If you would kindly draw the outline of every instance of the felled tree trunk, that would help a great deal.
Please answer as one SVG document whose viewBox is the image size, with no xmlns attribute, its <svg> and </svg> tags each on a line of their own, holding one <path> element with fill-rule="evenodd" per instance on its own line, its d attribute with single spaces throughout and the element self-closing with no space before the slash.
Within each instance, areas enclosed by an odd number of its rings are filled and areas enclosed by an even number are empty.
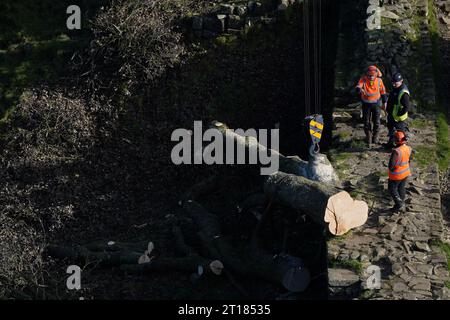
<svg viewBox="0 0 450 320">
<path fill-rule="evenodd" d="M 132 273 L 144 273 L 158 271 L 166 271 L 170 270 L 177 271 L 183 271 L 193 273 L 197 273 L 200 267 L 206 273 L 211 273 L 210 265 L 213 261 L 201 257 L 197 255 L 191 255 L 181 258 L 158 258 L 152 259 L 148 262 L 140 264 L 138 262 L 143 253 L 122 251 L 114 252 L 99 252 L 89 251 L 86 247 L 80 246 L 76 247 L 50 246 L 47 249 L 50 256 L 61 259 L 68 258 L 72 260 L 84 263 L 97 262 L 103 267 L 119 267 L 124 271 Z"/>
<path fill-rule="evenodd" d="M 302 262 L 299 258 L 288 256 L 275 257 L 254 245 L 250 246 L 244 255 L 239 255 L 234 247 L 229 244 L 221 235 L 218 221 L 216 216 L 210 213 L 203 207 L 199 204 L 193 201 L 188 201 L 183 204 L 183 208 L 196 223 L 199 228 L 199 236 L 203 245 L 211 256 L 223 262 L 226 270 L 228 269 L 237 274 L 243 277 L 252 277 L 261 278 L 283 287 L 293 292 L 300 292 L 306 289 L 310 280 L 310 274 L 308 270 L 304 268 Z"/>
<path fill-rule="evenodd" d="M 142 253 L 128 251 L 106 252 L 99 252 L 91 251 L 83 246 L 68 247 L 64 246 L 54 246 L 52 245 L 47 247 L 47 253 L 51 256 L 55 258 L 61 258 L 59 259 L 68 258 L 73 261 L 90 262 L 99 262 L 99 264 L 105 267 L 115 266 L 119 266 L 123 264 L 130 264 L 137 263 Z"/>
<path fill-rule="evenodd" d="M 233 273 L 245 277 L 261 278 L 283 287 L 291 292 L 300 292 L 306 289 L 310 281 L 310 274 L 299 258 L 286 255 L 274 256 L 258 247 L 258 241 L 252 240 L 246 250 L 238 250 L 234 247 L 221 235 L 219 223 L 217 217 L 209 212 L 195 201 L 189 200 L 182 203 L 183 208 L 194 221 L 198 227 L 198 235 L 206 254 L 201 255 L 187 245 L 179 227 L 174 227 L 172 231 L 175 245 L 181 253 L 181 257 L 157 257 L 151 256 L 152 242 L 122 243 L 101 241 L 81 246 L 70 247 L 62 246 L 47 246 L 47 252 L 50 256 L 62 259 L 67 258 L 73 261 L 88 263 L 95 262 L 104 267 L 118 267 L 122 270 L 129 273 L 148 273 L 156 271 L 182 271 L 193 273 L 199 277 L 203 274 L 212 274 L 219 275 L 223 272 L 239 291 L 244 292 L 243 288 L 232 277 Z M 253 235 L 257 236 L 261 226 L 267 219 L 267 211 Z"/>
<path fill-rule="evenodd" d="M 220 262 L 202 257 L 186 244 L 180 229 L 175 226 L 172 230 L 175 242 L 175 245 L 181 253 L 181 257 L 153 257 L 151 254 L 150 243 L 153 247 L 153 243 L 143 242 L 131 243 L 99 241 L 82 246 L 71 247 L 61 246 L 47 246 L 47 252 L 50 256 L 61 259 L 66 258 L 84 263 L 97 262 L 104 267 L 119 267 L 124 271 L 132 273 L 148 273 L 156 271 L 183 271 L 192 273 L 211 274 L 220 274 Z"/>
<path fill-rule="evenodd" d="M 309 161 L 305 161 L 296 156 L 288 157 L 285 156 L 273 149 L 269 149 L 265 146 L 259 143 L 257 139 L 253 137 L 248 137 L 240 135 L 229 129 L 225 124 L 216 121 L 212 123 L 212 127 L 220 131 L 224 136 L 226 140 L 232 140 L 239 146 L 247 151 L 247 153 L 252 152 L 257 154 L 259 152 L 270 154 L 272 156 L 277 156 L 279 160 L 279 171 L 293 174 L 305 177 L 309 179 L 323 182 L 333 184 L 337 183 L 339 180 L 337 175 L 325 154 L 318 154 L 311 156 Z"/>
<path fill-rule="evenodd" d="M 292 208 L 308 215 L 317 223 L 323 225 L 327 225 L 330 232 L 335 235 L 341 235 L 352 229 L 360 226 L 364 224 L 368 217 L 368 205 L 363 201 L 353 200 L 351 196 L 346 192 L 329 185 L 307 179 L 303 177 L 281 172 L 278 172 L 268 177 L 264 185 L 264 189 L 266 194 L 276 200 Z"/>
</svg>

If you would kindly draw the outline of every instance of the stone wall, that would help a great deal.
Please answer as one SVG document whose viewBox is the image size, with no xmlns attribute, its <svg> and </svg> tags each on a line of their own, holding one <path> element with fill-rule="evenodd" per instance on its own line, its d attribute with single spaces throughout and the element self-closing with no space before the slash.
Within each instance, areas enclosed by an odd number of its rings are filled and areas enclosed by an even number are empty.
<svg viewBox="0 0 450 320">
<path fill-rule="evenodd" d="M 241 33 L 256 25 L 269 25 L 274 24 L 283 12 L 296 3 L 300 4 L 303 0 L 273 0 L 264 2 L 250 1 L 246 3 L 218 3 L 208 14 L 200 16 L 192 16 L 190 23 L 191 29 L 195 36 L 208 39 L 213 38 L 225 33 Z"/>
<path fill-rule="evenodd" d="M 356 96 L 354 88 L 366 65 L 365 57 L 366 55 L 365 25 L 366 17 L 367 1 L 355 0 L 349 0 L 340 3 L 339 14 L 339 30 L 337 54 L 335 66 L 335 105 L 339 107 L 354 100 Z"/>
<path fill-rule="evenodd" d="M 345 41 L 341 41 L 339 50 L 342 57 L 338 63 L 336 72 L 338 79 L 335 88 L 338 94 L 355 99 L 354 88 L 359 78 L 369 65 L 375 65 L 379 67 L 384 75 L 383 79 L 386 85 L 390 87 L 390 77 L 397 72 L 401 72 L 412 94 L 413 108 L 424 109 L 436 103 L 436 89 L 433 77 L 432 56 L 432 46 L 427 19 L 428 13 L 428 0 L 368 0 L 355 2 L 352 8 L 346 11 L 353 10 L 355 27 L 352 35 L 346 34 L 347 39 L 350 35 L 354 44 L 354 49 L 345 49 Z M 358 29 L 361 17 L 357 15 L 364 15 L 363 27 Z"/>
<path fill-rule="evenodd" d="M 412 92 L 412 98 L 419 104 L 419 108 L 435 105 L 436 90 L 433 77 L 432 54 L 432 45 L 428 27 L 427 17 L 429 13 L 428 0 L 393 0 L 387 1 L 369 0 L 367 11 L 366 30 L 367 56 L 366 65 L 376 64 L 385 72 L 387 83 L 394 72 L 401 72 Z"/>
</svg>

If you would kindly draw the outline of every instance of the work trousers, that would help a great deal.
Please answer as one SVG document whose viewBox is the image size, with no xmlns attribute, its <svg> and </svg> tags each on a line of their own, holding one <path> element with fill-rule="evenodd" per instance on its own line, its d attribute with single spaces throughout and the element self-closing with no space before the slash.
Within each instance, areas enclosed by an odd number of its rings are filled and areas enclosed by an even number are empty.
<svg viewBox="0 0 450 320">
<path fill-rule="evenodd" d="M 408 138 L 408 133 L 409 129 L 407 125 L 406 121 L 402 121 L 396 122 L 392 120 L 390 121 L 388 121 L 387 126 L 389 133 L 389 144 L 394 145 L 395 145 L 395 141 L 394 135 L 396 131 L 401 131 L 405 133 L 406 138 Z"/>
<path fill-rule="evenodd" d="M 388 183 L 388 189 L 392 198 L 397 205 L 401 205 L 401 203 L 405 201 L 406 195 L 406 184 L 408 177 L 404 178 L 406 179 L 400 180 L 389 180 Z"/>
<path fill-rule="evenodd" d="M 379 131 L 380 123 L 380 117 L 381 109 L 379 103 L 364 103 L 363 101 L 362 108 L 363 113 L 364 131 L 367 132 L 372 132 L 376 133 Z"/>
</svg>

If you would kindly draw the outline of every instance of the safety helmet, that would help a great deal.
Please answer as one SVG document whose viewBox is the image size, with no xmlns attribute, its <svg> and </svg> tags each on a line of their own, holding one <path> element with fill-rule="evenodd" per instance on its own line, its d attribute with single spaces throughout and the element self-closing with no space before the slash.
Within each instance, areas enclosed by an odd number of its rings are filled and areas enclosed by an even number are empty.
<svg viewBox="0 0 450 320">
<path fill-rule="evenodd" d="M 367 75 L 376 76 L 378 75 L 379 71 L 377 67 L 375 66 L 369 66 L 367 70 Z"/>
<path fill-rule="evenodd" d="M 395 73 L 392 77 L 392 82 L 394 83 L 399 82 L 403 80 L 403 78 L 401 74 L 397 72 L 398 73 Z"/>
<path fill-rule="evenodd" d="M 396 144 L 401 145 L 405 143 L 407 139 L 405 133 L 402 131 L 396 131 L 394 134 L 395 142 Z"/>
</svg>

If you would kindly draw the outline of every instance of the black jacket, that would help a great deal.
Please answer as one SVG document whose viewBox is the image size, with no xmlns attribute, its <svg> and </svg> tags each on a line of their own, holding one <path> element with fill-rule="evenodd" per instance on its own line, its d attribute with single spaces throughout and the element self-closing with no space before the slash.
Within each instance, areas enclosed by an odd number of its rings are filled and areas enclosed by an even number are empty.
<svg viewBox="0 0 450 320">
<path fill-rule="evenodd" d="M 398 95 L 403 88 L 407 88 L 405 84 L 401 84 L 403 85 L 398 88 L 394 88 L 390 93 L 388 98 L 387 105 L 388 122 L 394 122 L 393 116 L 392 115 L 394 107 L 394 105 L 397 101 L 398 99 Z M 403 115 L 409 111 L 410 107 L 410 103 L 409 94 L 405 93 L 402 97 L 400 101 L 402 107 L 399 111 L 398 116 L 399 116 Z"/>
</svg>

